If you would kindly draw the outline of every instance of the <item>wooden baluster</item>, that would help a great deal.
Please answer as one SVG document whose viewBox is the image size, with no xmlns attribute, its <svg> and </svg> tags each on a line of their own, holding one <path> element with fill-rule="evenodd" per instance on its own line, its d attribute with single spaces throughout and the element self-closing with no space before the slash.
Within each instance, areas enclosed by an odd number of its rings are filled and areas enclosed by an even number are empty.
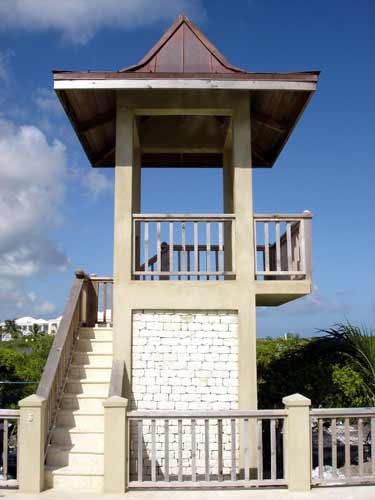
<svg viewBox="0 0 375 500">
<path fill-rule="evenodd" d="M 103 285 L 103 323 L 106 324 L 107 322 L 107 282 L 104 282 Z"/>
<path fill-rule="evenodd" d="M 359 472 L 359 476 L 362 477 L 364 473 L 363 452 L 363 418 L 359 417 L 361 418 L 358 418 L 358 454 Z"/>
<path fill-rule="evenodd" d="M 182 483 L 183 477 L 183 473 L 182 452 L 182 420 L 178 418 L 178 481 Z"/>
<path fill-rule="evenodd" d="M 201 269 L 200 262 L 200 252 L 198 249 L 198 267 L 199 273 Z M 198 274 L 198 280 L 202 279 L 201 278 L 200 274 L 199 276 Z"/>
<path fill-rule="evenodd" d="M 231 250 L 232 252 L 231 258 L 232 256 L 231 269 L 231 270 L 234 274 L 235 270 L 235 244 L 236 240 L 235 227 L 235 219 L 231 221 L 231 240 L 232 246 Z"/>
<path fill-rule="evenodd" d="M 337 478 L 337 433 L 336 418 L 332 418 L 331 421 L 331 443 L 332 465 L 332 474 L 333 478 Z"/>
<path fill-rule="evenodd" d="M 219 249 L 218 247 L 219 253 L 219 261 L 216 270 L 222 272 L 224 275 L 224 254 L 225 250 L 223 244 L 223 222 L 219 222 L 218 225 L 218 243 Z"/>
<path fill-rule="evenodd" d="M 147 274 L 149 267 L 149 223 L 145 221 L 144 226 L 144 270 Z"/>
<path fill-rule="evenodd" d="M 372 475 L 375 475 L 375 417 L 371 417 L 371 471 Z"/>
<path fill-rule="evenodd" d="M 236 451 L 237 453 L 236 446 L 236 422 L 235 418 L 232 418 L 231 421 L 231 480 L 234 481 L 237 479 L 236 466 Z"/>
<path fill-rule="evenodd" d="M 304 220 L 303 220 L 299 222 L 300 238 L 300 270 L 304 273 L 306 273 L 306 248 L 305 233 L 305 229 Z"/>
<path fill-rule="evenodd" d="M 173 263 L 174 255 L 174 229 L 173 222 L 170 222 L 169 225 L 169 270 L 172 276 L 174 268 L 174 263 L 174 261 Z"/>
<path fill-rule="evenodd" d="M 161 271 L 161 226 L 160 222 L 157 222 L 157 272 L 160 273 Z"/>
<path fill-rule="evenodd" d="M 291 227 L 291 223 L 287 221 L 286 226 L 286 230 L 287 250 L 287 271 L 292 272 L 292 266 L 293 268 L 292 259 L 292 244 Z"/>
<path fill-rule="evenodd" d="M 138 466 L 138 481 L 141 482 L 143 481 L 143 421 L 139 419 L 138 424 L 138 444 L 137 442 L 138 452 L 137 458 Z"/>
<path fill-rule="evenodd" d="M 323 473 L 324 463 L 324 448 L 323 423 L 323 419 L 319 417 L 318 422 L 318 459 L 319 475 L 319 479 L 322 481 L 324 477 Z"/>
<path fill-rule="evenodd" d="M 3 471 L 2 469 L 3 480 L 7 481 L 8 477 L 8 420 L 4 418 L 3 423 L 3 457 L 2 455 L 3 463 Z"/>
<path fill-rule="evenodd" d="M 169 421 L 167 418 L 164 422 L 164 449 L 165 461 L 164 480 L 168 483 L 170 479 L 169 476 Z"/>
<path fill-rule="evenodd" d="M 276 230 L 275 235 L 276 233 L 276 269 L 278 272 L 281 271 L 281 257 L 280 238 L 280 222 L 276 222 L 275 226 Z"/>
<path fill-rule="evenodd" d="M 262 420 L 258 420 L 257 425 L 257 457 L 258 481 L 264 480 L 263 479 L 263 437 L 262 426 L 263 422 Z"/>
<path fill-rule="evenodd" d="M 194 239 L 194 271 L 197 275 L 199 271 L 198 256 L 198 223 L 196 222 L 195 221 L 193 225 Z M 199 277 L 198 275 L 198 279 L 200 279 Z"/>
<path fill-rule="evenodd" d="M 154 272 L 154 263 L 152 263 L 151 266 L 151 272 Z M 155 276 L 152 274 L 151 276 L 151 280 L 154 280 Z"/>
<path fill-rule="evenodd" d="M 151 474 L 151 478 L 152 482 L 156 482 L 156 423 L 155 419 L 152 419 L 151 422 Z"/>
<path fill-rule="evenodd" d="M 196 420 L 192 418 L 191 423 L 191 446 L 192 466 L 192 482 L 196 482 L 197 478 L 196 473 Z"/>
<path fill-rule="evenodd" d="M 218 479 L 219 481 L 223 481 L 224 477 L 223 476 L 223 424 L 222 419 L 218 419 L 217 421 L 218 445 Z"/>
<path fill-rule="evenodd" d="M 176 251 L 178 252 L 177 257 L 178 255 L 178 272 L 182 271 L 181 270 L 181 250 Z M 181 276 L 180 273 L 178 276 L 178 280 L 181 280 Z"/>
<path fill-rule="evenodd" d="M 271 271 L 270 270 L 270 258 L 269 237 L 269 225 L 266 221 L 264 224 L 264 270 L 267 272 Z"/>
<path fill-rule="evenodd" d="M 271 479 L 274 480 L 276 479 L 277 466 L 276 443 L 276 423 L 275 419 L 271 419 L 270 424 L 270 434 L 271 456 Z"/>
<path fill-rule="evenodd" d="M 245 481 L 249 481 L 250 459 L 249 438 L 249 420 L 248 418 L 244 418 L 243 425 L 243 439 L 244 461 L 244 477 Z"/>
<path fill-rule="evenodd" d="M 345 445 L 345 476 L 346 478 L 350 478 L 351 474 L 351 470 L 350 443 L 350 436 L 349 419 L 347 416 L 344 421 L 344 425 Z"/>
<path fill-rule="evenodd" d="M 182 253 L 182 270 L 185 274 L 186 272 L 186 227 L 185 223 L 182 223 L 181 226 L 181 233 Z"/>
<path fill-rule="evenodd" d="M 215 272 L 218 272 L 219 270 L 219 253 L 217 249 L 214 250 L 215 262 Z M 217 273 L 216 278 L 216 280 L 219 280 L 219 276 Z"/>
<path fill-rule="evenodd" d="M 191 271 L 190 254 L 190 250 L 187 250 L 187 271 L 189 272 Z M 192 279 L 191 278 L 189 274 L 188 276 L 188 280 Z"/>
<path fill-rule="evenodd" d="M 206 224 L 206 264 L 207 280 L 209 280 L 209 274 L 211 271 L 211 261 L 210 263 L 211 257 L 211 225 L 208 221 Z"/>
<path fill-rule="evenodd" d="M 209 482 L 210 480 L 209 458 L 209 419 L 205 419 L 204 421 L 205 433 L 205 481 Z"/>
</svg>

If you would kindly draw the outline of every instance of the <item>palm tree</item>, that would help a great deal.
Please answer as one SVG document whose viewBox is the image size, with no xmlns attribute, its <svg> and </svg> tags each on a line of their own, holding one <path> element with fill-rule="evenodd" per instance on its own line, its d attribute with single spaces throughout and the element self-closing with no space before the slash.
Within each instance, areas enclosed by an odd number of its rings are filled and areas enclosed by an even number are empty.
<svg viewBox="0 0 375 500">
<path fill-rule="evenodd" d="M 31 328 L 30 331 L 31 335 L 36 337 L 42 335 L 43 333 L 39 324 L 34 323 Z"/>
<path fill-rule="evenodd" d="M 320 331 L 327 335 L 319 339 L 320 343 L 329 351 L 334 350 L 342 353 L 348 356 L 354 364 L 359 373 L 362 375 L 364 381 L 369 403 L 371 406 L 375 406 L 375 337 L 373 331 L 364 327 L 357 327 L 349 323 L 340 323 L 329 329 Z"/>
<path fill-rule="evenodd" d="M 10 335 L 12 339 L 17 339 L 21 337 L 22 337 L 22 331 L 19 325 L 16 324 L 15 320 L 5 320 L 5 323 L 3 328 L 3 332 L 6 333 L 10 334 Z"/>
</svg>

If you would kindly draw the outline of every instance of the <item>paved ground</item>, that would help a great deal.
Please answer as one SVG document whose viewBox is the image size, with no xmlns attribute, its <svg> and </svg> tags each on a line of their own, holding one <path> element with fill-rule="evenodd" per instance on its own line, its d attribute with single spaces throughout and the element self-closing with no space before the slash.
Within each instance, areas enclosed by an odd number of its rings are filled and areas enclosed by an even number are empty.
<svg viewBox="0 0 375 500">
<path fill-rule="evenodd" d="M 305 493 L 292 493 L 287 490 L 275 489 L 249 490 L 244 491 L 234 490 L 178 491 L 135 491 L 122 495 L 104 495 L 80 494 L 61 492 L 46 491 L 38 495 L 33 495 L 21 494 L 14 490 L 0 490 L 0 500 L 74 500 L 78 498 L 82 500 L 200 500 L 313 500 L 375 500 L 375 486 L 357 486 L 355 487 L 342 487 L 314 488 L 311 492 Z"/>
</svg>

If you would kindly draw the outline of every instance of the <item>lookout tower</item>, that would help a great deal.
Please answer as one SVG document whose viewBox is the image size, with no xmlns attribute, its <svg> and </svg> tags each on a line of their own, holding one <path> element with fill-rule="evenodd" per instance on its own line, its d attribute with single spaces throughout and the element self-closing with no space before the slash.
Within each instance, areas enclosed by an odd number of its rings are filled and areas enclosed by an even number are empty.
<svg viewBox="0 0 375 500">
<path fill-rule="evenodd" d="M 252 197 L 252 169 L 272 167 L 316 88 L 319 72 L 257 73 L 234 67 L 186 17 L 181 16 L 139 63 L 115 72 L 54 71 L 54 87 L 93 168 L 115 168 L 114 278 L 81 277 L 85 304 L 95 304 L 81 318 L 81 327 L 102 323 L 99 339 L 79 337 L 80 351 L 95 351 L 113 330 L 113 365 L 108 371 L 111 375 L 111 396 L 126 397 L 135 420 L 137 411 L 204 411 L 255 410 L 257 406 L 256 346 L 256 306 L 277 306 L 312 292 L 311 239 L 311 214 L 254 214 Z M 191 168 L 192 177 L 200 167 L 223 169 L 223 214 L 146 214 L 141 211 L 141 169 L 150 167 Z M 195 478 L 200 465 L 207 480 L 210 474 L 207 451 L 208 425 L 202 431 L 207 438 L 202 448 L 185 458 L 180 446 L 163 459 L 164 444 L 154 437 L 159 428 L 152 419 L 151 428 L 131 427 L 130 441 L 121 457 L 114 452 L 121 443 L 122 430 L 118 428 L 112 440 L 112 462 L 106 461 L 104 467 L 113 468 L 112 482 L 107 489 L 116 489 L 120 458 L 129 454 L 130 476 L 142 484 L 143 474 L 150 474 L 152 482 L 175 473 L 179 480 L 189 471 Z M 245 479 L 249 477 L 249 466 L 256 468 L 253 445 L 250 453 L 245 443 L 241 462 Z M 103 466 L 98 463 L 89 472 L 99 484 L 103 475 Z M 218 431 L 215 446 L 224 449 L 224 457 L 219 474 L 225 472 L 225 448 Z M 82 385 L 69 387 L 70 394 L 82 390 Z M 76 404 L 79 412 L 85 399 L 83 394 Z M 108 290 L 113 281 L 112 308 Z M 176 435 L 182 436 L 182 424 L 178 423 Z M 52 472 L 55 478 L 63 472 L 58 468 Z M 91 400 L 100 391 L 91 388 Z M 86 364 L 94 360 L 86 353 Z M 96 370 L 95 381 L 103 373 Z M 105 423 L 104 432 L 112 432 Z M 78 374 L 85 368 L 78 365 Z"/>
</svg>

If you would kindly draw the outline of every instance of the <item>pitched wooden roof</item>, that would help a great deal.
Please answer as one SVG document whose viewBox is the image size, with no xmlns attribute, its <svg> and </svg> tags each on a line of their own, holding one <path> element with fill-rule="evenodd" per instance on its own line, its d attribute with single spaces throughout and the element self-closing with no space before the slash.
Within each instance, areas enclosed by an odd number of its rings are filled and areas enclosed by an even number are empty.
<svg viewBox="0 0 375 500">
<path fill-rule="evenodd" d="M 245 73 L 247 72 L 231 65 L 212 43 L 185 16 L 180 16 L 177 20 L 143 58 L 135 65 L 120 70 L 120 72 L 179 73 Z"/>
<path fill-rule="evenodd" d="M 205 89 L 211 92 L 240 91 L 246 90 L 251 93 L 251 128 L 252 162 L 254 167 L 272 167 L 315 90 L 320 71 L 281 73 L 262 73 L 250 72 L 233 66 L 203 34 L 184 16 L 180 16 L 148 53 L 135 65 L 114 72 L 70 71 L 54 71 L 55 89 L 85 151 L 92 165 L 98 167 L 113 167 L 115 162 L 116 112 L 116 93 L 119 88 L 129 91 L 138 89 L 155 100 L 163 89 L 173 92 L 185 91 L 200 92 Z M 222 166 L 222 155 L 209 153 L 195 154 L 185 152 L 156 154 L 143 151 L 141 163 L 145 166 Z M 157 117 L 150 117 L 147 124 L 140 124 L 140 134 L 147 148 L 150 137 L 147 129 L 159 121 Z M 201 125 L 204 131 L 215 125 L 207 116 L 206 122 Z M 197 139 L 192 136 L 190 146 L 196 145 Z"/>
</svg>

